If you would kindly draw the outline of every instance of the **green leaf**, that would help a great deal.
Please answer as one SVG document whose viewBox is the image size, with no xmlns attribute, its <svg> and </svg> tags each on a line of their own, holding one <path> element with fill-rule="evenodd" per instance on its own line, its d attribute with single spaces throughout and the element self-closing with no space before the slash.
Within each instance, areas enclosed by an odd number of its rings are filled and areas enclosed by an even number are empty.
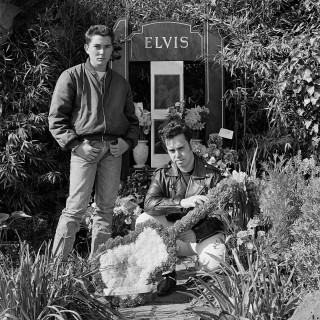
<svg viewBox="0 0 320 320">
<path fill-rule="evenodd" d="M 304 123 L 306 128 L 308 129 L 310 126 L 312 122 L 313 121 L 307 120 L 305 120 Z"/>
<path fill-rule="evenodd" d="M 315 125 L 314 123 L 312 130 L 316 133 L 320 132 L 319 131 L 319 125 L 317 122 Z"/>
<path fill-rule="evenodd" d="M 315 88 L 315 90 L 313 94 L 314 98 L 318 99 L 320 96 L 320 89 L 319 88 Z"/>
<path fill-rule="evenodd" d="M 303 102 L 304 106 L 308 105 L 311 101 L 309 98 L 306 98 L 306 100 L 305 98 Z"/>
<path fill-rule="evenodd" d="M 318 99 L 313 96 L 310 98 L 310 100 L 312 105 L 315 105 L 316 104 Z"/>
<path fill-rule="evenodd" d="M 303 79 L 304 80 L 308 82 L 311 82 L 312 80 L 312 76 L 311 78 L 312 72 L 310 69 L 305 69 L 302 75 Z"/>
<path fill-rule="evenodd" d="M 312 84 L 312 86 L 307 86 L 307 89 L 306 89 L 310 96 L 311 95 L 314 93 L 315 88 Z"/>
<path fill-rule="evenodd" d="M 298 115 L 301 116 L 302 116 L 305 111 L 304 109 L 300 108 L 298 108 L 297 111 Z"/>
<path fill-rule="evenodd" d="M 316 55 L 314 55 L 313 58 L 315 61 L 315 62 L 320 64 L 320 56 Z"/>
<path fill-rule="evenodd" d="M 13 218 L 31 218 L 31 216 L 26 214 L 22 211 L 16 211 L 12 212 L 12 213 L 10 217 Z"/>
<path fill-rule="evenodd" d="M 284 91 L 287 85 L 287 81 L 286 80 L 282 82 L 281 82 L 278 84 L 279 86 L 280 91 Z"/>
<path fill-rule="evenodd" d="M 9 218 L 9 214 L 4 213 L 0 213 L 0 223 L 1 221 L 5 221 Z"/>
<path fill-rule="evenodd" d="M 201 306 L 196 306 L 191 309 L 192 312 L 204 319 L 216 319 L 218 320 L 220 319 L 218 315 L 219 311 L 218 312 L 218 308 L 213 310 L 210 310 L 209 308 Z M 207 317 L 208 315 L 208 318 Z"/>
<path fill-rule="evenodd" d="M 310 41 L 310 45 L 313 46 L 316 39 L 317 38 L 310 38 L 309 41 Z"/>
<path fill-rule="evenodd" d="M 294 85 L 292 88 L 292 90 L 296 93 L 297 93 L 301 92 L 302 88 L 302 86 L 300 85 Z"/>
</svg>

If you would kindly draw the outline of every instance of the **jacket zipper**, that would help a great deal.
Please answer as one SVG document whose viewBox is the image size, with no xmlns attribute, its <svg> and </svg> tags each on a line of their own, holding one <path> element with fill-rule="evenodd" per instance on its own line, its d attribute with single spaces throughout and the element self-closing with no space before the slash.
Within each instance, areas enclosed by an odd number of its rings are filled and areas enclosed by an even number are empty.
<svg viewBox="0 0 320 320">
<path fill-rule="evenodd" d="M 102 78 L 100 81 L 99 79 L 101 91 L 102 97 L 102 108 L 104 119 L 105 128 L 104 129 L 104 134 L 106 134 L 106 128 L 107 126 L 106 121 L 106 117 L 104 107 L 104 99 L 105 85 L 106 73 Z"/>
</svg>

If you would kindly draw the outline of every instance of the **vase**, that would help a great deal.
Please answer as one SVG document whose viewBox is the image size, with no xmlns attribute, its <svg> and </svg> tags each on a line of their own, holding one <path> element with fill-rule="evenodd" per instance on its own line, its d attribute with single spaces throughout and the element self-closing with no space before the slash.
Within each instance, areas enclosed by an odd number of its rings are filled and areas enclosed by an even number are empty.
<svg viewBox="0 0 320 320">
<path fill-rule="evenodd" d="M 147 144 L 148 142 L 148 140 L 138 140 L 138 144 L 133 150 L 133 155 L 136 165 L 133 166 L 136 168 L 140 168 L 144 167 L 146 162 L 148 158 L 149 148 Z"/>
</svg>

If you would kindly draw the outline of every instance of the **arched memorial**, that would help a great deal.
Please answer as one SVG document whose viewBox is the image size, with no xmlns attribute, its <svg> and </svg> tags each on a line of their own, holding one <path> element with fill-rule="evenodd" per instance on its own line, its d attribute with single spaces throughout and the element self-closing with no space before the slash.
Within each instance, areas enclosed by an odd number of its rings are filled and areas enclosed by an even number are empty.
<svg viewBox="0 0 320 320">
<path fill-rule="evenodd" d="M 139 31 L 128 33 L 128 22 L 125 17 L 117 21 L 114 28 L 116 37 L 127 39 L 122 45 L 121 59 L 112 63 L 112 68 L 117 71 L 129 80 L 129 66 L 131 62 L 150 61 L 151 109 L 152 122 L 151 139 L 151 166 L 156 167 L 168 161 L 168 157 L 164 151 L 158 150 L 157 128 L 163 119 L 167 108 L 171 106 L 177 101 L 182 101 L 184 96 L 184 61 L 204 61 L 205 67 L 205 105 L 210 111 L 206 126 L 206 138 L 210 133 L 217 132 L 224 127 L 224 107 L 222 99 L 224 92 L 223 82 L 224 78 L 223 69 L 209 58 L 222 48 L 222 40 L 215 28 L 208 24 L 204 25 L 203 32 L 194 31 L 191 24 L 179 21 L 154 21 L 143 24 Z"/>
</svg>

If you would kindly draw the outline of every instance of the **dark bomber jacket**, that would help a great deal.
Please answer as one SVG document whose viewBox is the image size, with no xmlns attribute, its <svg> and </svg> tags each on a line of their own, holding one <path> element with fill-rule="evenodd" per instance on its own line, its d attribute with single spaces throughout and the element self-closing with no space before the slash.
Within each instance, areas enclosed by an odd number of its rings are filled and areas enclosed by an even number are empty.
<svg viewBox="0 0 320 320">
<path fill-rule="evenodd" d="M 144 208 L 147 213 L 154 216 L 165 215 L 169 217 L 168 215 L 175 214 L 176 217 L 180 216 L 180 219 L 185 213 L 180 204 L 180 200 L 194 195 L 203 194 L 207 194 L 208 190 L 216 185 L 221 179 L 221 175 L 219 170 L 209 164 L 202 158 L 195 155 L 195 166 L 186 189 L 181 174 L 176 165 L 172 162 L 160 168 L 156 169 L 145 199 Z"/>
<path fill-rule="evenodd" d="M 108 140 L 121 137 L 128 143 L 130 148 L 136 147 L 138 138 L 139 126 L 139 122 L 135 114 L 135 109 L 133 104 L 132 95 L 129 83 L 120 74 L 108 68 L 106 74 L 100 81 L 95 70 L 90 63 L 89 59 L 84 63 L 80 64 L 66 70 L 61 74 L 56 84 L 51 103 L 49 115 L 49 127 L 50 131 L 59 144 L 64 149 L 71 148 L 80 143 L 81 138 L 85 136 L 99 134 L 105 134 Z"/>
</svg>

